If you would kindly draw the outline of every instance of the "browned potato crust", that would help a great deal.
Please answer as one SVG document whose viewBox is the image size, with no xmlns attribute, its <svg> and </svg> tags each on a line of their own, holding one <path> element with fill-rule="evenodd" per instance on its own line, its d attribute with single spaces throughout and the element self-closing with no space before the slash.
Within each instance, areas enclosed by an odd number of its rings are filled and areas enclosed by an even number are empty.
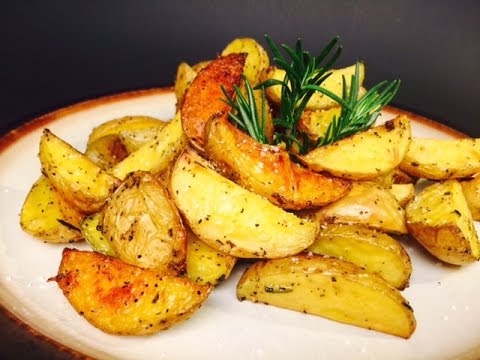
<svg viewBox="0 0 480 360">
<path fill-rule="evenodd" d="M 409 338 L 416 328 L 416 321 L 413 314 L 413 310 L 397 289 L 392 287 L 378 276 L 369 273 L 354 264 L 334 258 L 328 258 L 316 255 L 301 254 L 296 256 L 278 259 L 257 262 L 245 271 L 237 286 L 237 297 L 241 300 L 250 300 L 310 314 L 319 315 L 337 321 L 402 337 Z"/>
<path fill-rule="evenodd" d="M 232 125 L 229 121 L 224 118 L 211 119 L 207 128 L 207 138 L 205 146 L 206 155 L 217 165 L 224 175 L 246 188 L 266 198 L 274 204 L 286 209 L 301 209 L 318 207 L 336 200 L 345 195 L 351 186 L 350 181 L 310 171 L 292 162 L 287 152 L 280 147 L 262 144 L 258 142 Z"/>
<path fill-rule="evenodd" d="M 186 250 L 186 234 L 178 211 L 163 185 L 149 172 L 134 172 L 129 175 L 122 184 L 112 195 L 104 209 L 102 223 L 102 233 L 109 241 L 114 251 L 120 259 L 130 264 L 171 274 L 178 274 L 183 272 L 185 266 Z"/>
<path fill-rule="evenodd" d="M 147 335 L 169 328 L 174 324 L 190 317 L 202 304 L 207 298 L 211 290 L 211 286 L 194 284 L 185 279 L 161 274 L 127 264 L 120 260 L 94 252 L 64 249 L 62 259 L 57 276 L 49 280 L 56 281 L 68 300 L 78 313 L 94 326 L 107 333 L 119 335 Z"/>
<path fill-rule="evenodd" d="M 246 54 L 231 54 L 226 56 L 221 56 L 207 65 L 195 78 L 185 94 L 183 103 L 181 107 L 182 124 L 185 132 L 190 141 L 191 145 L 198 150 L 202 152 L 205 139 L 204 129 L 208 120 L 214 117 L 228 117 L 228 112 L 231 108 L 222 100 L 225 97 L 220 86 L 223 86 L 227 93 L 232 96 L 234 92 L 234 85 L 239 85 L 246 58 Z"/>
<path fill-rule="evenodd" d="M 85 155 L 96 164 L 103 169 L 106 170 L 115 165 L 128 156 L 128 152 L 121 138 L 115 134 L 110 134 L 99 138 L 89 143 L 85 152 Z"/>
</svg>

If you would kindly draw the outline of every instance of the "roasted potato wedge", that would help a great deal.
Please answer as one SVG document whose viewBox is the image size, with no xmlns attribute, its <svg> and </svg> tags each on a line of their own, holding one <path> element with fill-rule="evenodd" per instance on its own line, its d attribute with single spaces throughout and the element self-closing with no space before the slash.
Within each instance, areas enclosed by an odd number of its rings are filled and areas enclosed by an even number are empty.
<svg viewBox="0 0 480 360">
<path fill-rule="evenodd" d="M 377 274 L 394 287 L 401 290 L 407 287 L 412 271 L 412 265 L 408 254 L 399 242 L 386 234 L 372 229 L 351 225 L 327 224 L 322 225 L 316 241 L 306 250 L 315 254 L 322 255 L 332 256 L 352 263 L 363 268 L 370 273 Z"/>
<path fill-rule="evenodd" d="M 405 156 L 400 164 L 400 169 L 412 176 L 435 180 L 439 180 L 456 179 L 471 176 L 480 172 L 480 139 L 432 139 L 414 138 L 411 143 Z"/>
<path fill-rule="evenodd" d="M 326 171 L 334 175 L 354 180 L 370 180 L 381 175 L 392 171 L 400 164 L 408 149 L 411 139 L 411 127 L 409 119 L 403 115 L 388 121 L 383 125 L 374 127 L 338 141 L 330 145 L 319 147 L 298 158 L 307 166 L 314 171 Z"/>
<path fill-rule="evenodd" d="M 211 290 L 211 286 L 192 283 L 186 279 L 160 274 L 151 270 L 143 269 L 127 264 L 120 260 L 94 252 L 71 249 L 64 249 L 61 263 L 57 275 L 49 280 L 56 281 L 65 296 L 78 313 L 94 326 L 107 333 L 119 335 L 148 335 L 168 328 L 177 323 L 190 317 L 202 304 L 207 298 Z"/>
<path fill-rule="evenodd" d="M 467 180 L 461 181 L 462 188 L 469 208 L 471 212 L 473 220 L 480 221 L 480 175 L 477 175 L 475 178 Z"/>
<path fill-rule="evenodd" d="M 423 189 L 406 207 L 407 226 L 411 235 L 415 238 L 432 254 L 439 259 L 450 264 L 461 265 L 470 263 L 480 259 L 480 243 L 474 226 L 472 217 L 463 193 L 460 183 L 456 180 L 448 180 L 443 182 L 435 183 Z"/>
<path fill-rule="evenodd" d="M 84 215 L 71 205 L 64 200 L 48 179 L 44 176 L 41 176 L 32 186 L 24 202 L 20 215 L 20 224 L 22 229 L 33 236 L 46 242 L 59 243 L 67 243 L 82 240 L 82 236 L 79 229 L 81 220 Z"/>
<path fill-rule="evenodd" d="M 104 136 L 97 139 L 88 144 L 85 154 L 90 160 L 103 169 L 106 170 L 112 167 L 128 156 L 128 152 L 121 138 L 118 135 L 110 134 L 105 136 Z"/>
<path fill-rule="evenodd" d="M 133 130 L 124 130 L 120 131 L 119 136 L 128 154 L 130 154 L 140 149 L 144 145 L 153 141 L 156 137 L 163 126 L 161 127 L 147 128 L 143 129 Z M 164 125 L 166 126 L 168 122 L 165 122 Z"/>
<path fill-rule="evenodd" d="M 258 142 L 237 128 L 224 118 L 214 118 L 207 126 L 207 138 L 205 146 L 205 152 L 208 158 L 212 160 L 225 176 L 244 187 L 266 198 L 274 204 L 286 209 L 301 209 L 317 207 L 327 204 L 340 198 L 347 193 L 351 186 L 350 181 L 310 171 L 291 161 L 288 153 L 280 147 L 262 144 Z"/>
<path fill-rule="evenodd" d="M 82 212 L 89 214 L 99 211 L 106 201 L 108 197 L 120 183 L 120 180 L 105 171 L 67 143 L 56 136 L 46 128 L 41 138 L 39 156 L 42 168 L 42 172 L 66 201 Z"/>
<path fill-rule="evenodd" d="M 209 284 L 216 285 L 229 277 L 232 270 L 237 261 L 236 257 L 222 253 L 212 248 L 202 241 L 189 229 L 187 232 L 187 244 L 186 267 L 187 276 L 190 281 L 200 284 Z"/>
<path fill-rule="evenodd" d="M 336 106 L 326 109 L 319 110 L 313 111 L 309 110 L 303 111 L 297 126 L 299 130 L 307 134 L 312 141 L 317 141 L 319 138 L 324 136 L 328 128 L 334 117 L 338 119 L 340 115 L 341 111 L 341 106 Z"/>
<path fill-rule="evenodd" d="M 177 69 L 176 77 L 174 85 L 174 91 L 177 101 L 177 108 L 179 108 L 183 101 L 184 95 L 187 89 L 191 84 L 196 76 L 197 76 L 197 72 L 185 62 L 181 62 Z"/>
<path fill-rule="evenodd" d="M 341 97 L 343 89 L 343 77 L 345 77 L 347 88 L 347 94 L 350 90 L 351 78 L 355 73 L 355 69 L 356 65 L 352 65 L 345 68 L 332 70 L 331 75 L 326 80 L 322 82 L 321 86 Z M 339 105 L 336 101 L 321 93 L 315 92 L 306 105 L 305 110 L 321 110 L 330 108 Z M 275 79 L 283 81 L 285 76 L 285 71 L 274 67 L 269 67 L 261 74 L 261 82 L 262 82 L 268 79 Z M 281 85 L 276 85 L 266 89 L 267 96 L 273 103 L 278 104 L 280 103 L 281 95 Z M 359 83 L 362 87 L 365 75 L 364 63 L 359 63 Z"/>
<path fill-rule="evenodd" d="M 415 194 L 415 188 L 413 184 L 392 184 L 389 190 L 394 196 L 398 202 L 400 206 L 404 206 L 414 198 Z"/>
<path fill-rule="evenodd" d="M 389 233 L 403 234 L 407 234 L 407 230 L 404 211 L 390 191 L 377 184 L 369 182 L 355 182 L 348 194 L 342 198 L 317 210 L 313 213 L 313 217 L 323 223 L 350 224 L 357 224 Z"/>
<path fill-rule="evenodd" d="M 121 132 L 126 130 L 133 131 L 141 130 L 151 128 L 160 128 L 164 126 L 165 122 L 161 120 L 151 117 L 147 116 L 127 116 L 107 121 L 96 127 L 92 131 L 89 136 L 87 144 L 87 148 L 93 142 L 102 137 L 109 135 L 119 135 Z"/>
<path fill-rule="evenodd" d="M 192 230 L 198 237 L 210 246 L 217 250 L 234 256 L 248 258 L 275 258 L 295 254 L 303 250 L 313 242 L 318 232 L 318 224 L 298 217 L 272 204 L 267 200 L 256 194 L 252 193 L 229 180 L 214 171 L 209 163 L 192 150 L 187 148 L 181 155 L 174 164 L 171 174 L 169 190 L 177 206 Z"/>
<path fill-rule="evenodd" d="M 94 250 L 103 254 L 114 257 L 117 257 L 117 255 L 108 239 L 106 239 L 102 232 L 102 218 L 103 214 L 100 212 L 84 217 L 80 225 L 81 232 L 84 238 L 90 245 Z"/>
<path fill-rule="evenodd" d="M 184 272 L 186 253 L 186 233 L 178 211 L 163 185 L 149 172 L 135 172 L 130 174 L 112 195 L 104 209 L 101 227 L 103 235 L 110 241 L 111 246 L 120 259 L 130 264 L 170 274 L 180 274 Z"/>
<path fill-rule="evenodd" d="M 109 170 L 116 177 L 123 180 L 130 173 L 136 171 L 149 171 L 153 173 L 159 173 L 165 171 L 171 164 L 188 142 L 182 127 L 181 120 L 181 116 L 178 111 L 174 118 L 163 127 L 158 132 L 154 139 L 146 143 L 136 151 L 132 153 L 122 161 Z"/>
<path fill-rule="evenodd" d="M 310 256 L 304 254 L 291 257 L 257 262 L 248 268 L 241 278 L 237 286 L 237 299 L 259 302 L 305 313 L 317 315 L 341 322 L 394 335 L 405 338 L 410 338 L 416 327 L 416 321 L 411 307 L 398 290 L 392 287 L 378 276 L 369 273 L 354 264 L 334 258 L 328 258 L 316 255 Z"/>
<path fill-rule="evenodd" d="M 240 84 L 242 74 L 247 55 L 245 54 L 231 54 L 219 57 L 210 63 L 199 73 L 190 86 L 185 94 L 184 102 L 181 107 L 182 126 L 192 146 L 199 151 L 203 151 L 203 147 L 205 140 L 205 136 L 204 132 L 206 124 L 211 117 L 228 117 L 230 106 L 223 101 L 225 97 L 222 91 L 222 86 L 229 95 L 233 97 L 234 91 L 234 87 Z"/>
</svg>

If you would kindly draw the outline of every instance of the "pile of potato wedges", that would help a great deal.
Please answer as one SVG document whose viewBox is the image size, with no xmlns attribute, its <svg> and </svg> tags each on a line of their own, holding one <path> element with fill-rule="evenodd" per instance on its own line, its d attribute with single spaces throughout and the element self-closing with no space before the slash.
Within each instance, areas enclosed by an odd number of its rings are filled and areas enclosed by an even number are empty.
<svg viewBox="0 0 480 360">
<path fill-rule="evenodd" d="M 167 122 L 144 116 L 130 116 L 109 121 L 92 130 L 83 154 L 45 128 L 41 138 L 39 155 L 42 173 L 27 195 L 20 216 L 21 229 L 45 242 L 68 243 L 85 240 L 92 246 L 92 252 L 65 248 L 57 276 L 52 277 L 77 312 L 96 327 L 111 334 L 140 335 L 155 333 L 191 316 L 220 282 L 226 281 L 237 263 L 248 259 L 249 266 L 237 284 L 237 299 L 273 305 L 407 338 L 413 334 L 416 324 L 413 310 L 400 291 L 409 286 L 413 263 L 396 235 L 408 235 L 418 240 L 433 257 L 450 264 L 465 265 L 480 259 L 480 244 L 473 222 L 480 218 L 480 139 L 437 140 L 414 138 L 408 117 L 400 116 L 327 146 L 318 147 L 304 155 L 290 154 L 282 145 L 260 144 L 229 121 L 230 108 L 221 89 L 233 97 L 235 86 L 245 91 L 242 73 L 253 86 L 269 78 L 283 78 L 282 70 L 271 66 L 266 50 L 254 39 L 240 38 L 230 43 L 216 59 L 191 66 L 185 63 L 179 65 L 174 89 L 177 100 L 177 114 Z M 313 141 L 322 136 L 332 119 L 339 114 L 339 104 L 322 94 L 315 94 L 309 102 L 298 125 Z M 273 140 L 273 119 L 281 97 L 279 86 L 267 89 L 266 138 Z M 355 66 L 334 70 L 323 86 L 341 97 L 343 76 L 348 81 L 355 70 Z M 255 90 L 255 101 L 261 102 L 260 90 Z M 362 63 L 360 75 L 363 82 L 365 68 Z"/>
</svg>

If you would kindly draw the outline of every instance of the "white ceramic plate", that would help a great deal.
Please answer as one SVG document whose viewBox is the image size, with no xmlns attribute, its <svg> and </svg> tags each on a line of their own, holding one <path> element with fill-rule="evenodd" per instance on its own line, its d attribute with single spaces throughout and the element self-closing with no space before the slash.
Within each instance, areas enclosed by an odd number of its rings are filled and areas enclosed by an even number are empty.
<svg viewBox="0 0 480 360">
<path fill-rule="evenodd" d="M 154 89 L 104 98 L 66 108 L 35 120 L 0 141 L 0 304 L 26 324 L 42 334 L 83 354 L 98 358 L 139 359 L 340 359 L 421 359 L 480 358 L 480 264 L 458 267 L 445 266 L 436 261 L 413 242 L 404 244 L 412 258 L 414 269 L 409 288 L 403 292 L 414 309 L 418 326 L 412 337 L 408 340 L 338 323 L 318 317 L 235 299 L 235 286 L 243 269 L 238 267 L 229 280 L 217 287 L 201 309 L 190 319 L 166 331 L 147 337 L 125 337 L 108 335 L 93 327 L 75 312 L 54 282 L 47 282 L 48 278 L 56 274 L 60 262 L 63 245 L 46 244 L 22 232 L 19 225 L 19 213 L 26 194 L 41 172 L 37 154 L 41 131 L 45 126 L 80 150 L 84 150 L 87 137 L 93 127 L 107 120 L 125 115 L 143 114 L 169 120 L 173 115 L 175 100 L 173 93 L 168 90 Z M 420 117 L 412 116 L 415 136 L 442 138 L 458 136 L 455 132 Z M 390 109 L 381 116 L 383 120 L 393 117 L 400 110 Z M 82 249 L 88 247 L 74 244 Z"/>
</svg>

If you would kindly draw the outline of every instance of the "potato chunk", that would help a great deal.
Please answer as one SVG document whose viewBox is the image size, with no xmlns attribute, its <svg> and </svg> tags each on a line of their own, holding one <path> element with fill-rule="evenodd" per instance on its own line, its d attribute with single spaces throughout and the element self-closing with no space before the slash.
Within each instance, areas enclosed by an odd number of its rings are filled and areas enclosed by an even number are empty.
<svg viewBox="0 0 480 360">
<path fill-rule="evenodd" d="M 206 124 L 211 117 L 227 117 L 231 107 L 221 100 L 225 98 L 221 88 L 223 86 L 226 92 L 231 96 L 234 94 L 234 85 L 240 85 L 241 77 L 246 58 L 246 54 L 231 54 L 219 57 L 207 65 L 195 78 L 185 94 L 183 103 L 181 107 L 181 115 L 183 128 L 192 146 L 199 151 L 203 151 L 203 147 L 205 139 L 204 131 Z"/>
<path fill-rule="evenodd" d="M 317 171 L 326 171 L 336 176 L 357 180 L 369 180 L 381 175 L 392 171 L 398 166 L 404 157 L 408 149 L 411 139 L 411 127 L 409 119 L 404 116 L 400 116 L 392 120 L 388 121 L 383 125 L 371 128 L 366 131 L 358 133 L 329 145 L 316 148 L 300 158 L 310 169 Z"/>
<path fill-rule="evenodd" d="M 102 222 L 102 233 L 110 242 L 113 249 L 120 259 L 130 264 L 171 274 L 182 273 L 185 265 L 186 251 L 186 234 L 178 211 L 163 185 L 148 172 L 136 172 L 130 174 L 111 197 L 105 207 Z"/>
<path fill-rule="evenodd" d="M 367 271 L 378 275 L 394 287 L 401 289 L 407 288 L 412 269 L 410 257 L 400 243 L 388 235 L 378 231 L 362 227 L 351 225 L 324 224 L 321 227 L 320 233 L 316 240 L 307 250 L 315 254 L 332 256 L 344 260 L 348 261 L 363 268 Z"/>
<path fill-rule="evenodd" d="M 389 190 L 394 196 L 402 208 L 404 206 L 414 198 L 415 194 L 415 188 L 413 184 L 409 183 L 410 184 L 392 184 Z"/>
<path fill-rule="evenodd" d="M 224 118 L 212 119 L 207 128 L 207 140 L 205 146 L 205 152 L 208 158 L 212 160 L 222 172 L 226 176 L 242 186 L 266 198 L 275 205 L 287 209 L 302 209 L 322 206 L 338 199 L 347 193 L 351 186 L 350 181 L 313 172 L 293 163 L 286 151 L 277 146 L 265 145 L 258 142 L 238 129 Z"/>
<path fill-rule="evenodd" d="M 97 212 L 104 204 L 109 196 L 119 184 L 120 180 L 109 174 L 81 153 L 46 129 L 45 129 L 41 138 L 39 156 L 42 168 L 42 172 L 66 201 L 82 212 L 89 214 Z"/>
<path fill-rule="evenodd" d="M 471 212 L 473 220 L 480 221 L 480 175 L 478 175 L 474 178 L 469 180 L 461 181 L 462 188 L 469 208 Z"/>
<path fill-rule="evenodd" d="M 416 323 L 412 309 L 406 300 L 402 296 L 399 291 L 389 285 L 382 279 L 375 275 L 369 273 L 357 266 L 348 262 L 333 258 L 327 258 L 316 255 L 309 256 L 304 254 L 287 258 L 263 261 L 258 262 L 248 268 L 241 278 L 237 286 L 237 299 L 264 303 L 305 313 L 317 315 L 341 322 L 383 332 L 405 338 L 409 338 L 416 328 Z"/>
<path fill-rule="evenodd" d="M 391 233 L 402 234 L 407 234 L 405 216 L 405 212 L 390 191 L 377 184 L 370 182 L 356 182 L 348 194 L 342 198 L 315 211 L 313 217 L 320 221 L 325 223 L 348 224 L 358 224 L 382 231 Z"/>
<path fill-rule="evenodd" d="M 23 230 L 31 235 L 47 242 L 58 243 L 67 243 L 82 240 L 82 236 L 80 232 L 79 227 L 81 220 L 84 215 L 71 205 L 64 200 L 46 177 L 41 176 L 32 186 L 23 204 L 20 216 L 20 224 Z"/>
<path fill-rule="evenodd" d="M 191 66 L 184 62 L 181 62 L 177 68 L 176 78 L 175 79 L 174 90 L 177 101 L 177 108 L 181 107 L 182 103 L 183 103 L 184 95 L 186 91 L 193 81 L 197 75 L 197 73 Z"/>
<path fill-rule="evenodd" d="M 185 279 L 161 274 L 127 264 L 120 260 L 97 253 L 72 249 L 64 249 L 61 263 L 57 275 L 50 280 L 56 281 L 68 300 L 78 313 L 94 326 L 107 333 L 119 335 L 147 335 L 169 328 L 174 324 L 190 317 L 201 305 L 207 298 L 211 290 L 211 286 L 194 284 Z"/>
<path fill-rule="evenodd" d="M 420 192 L 406 207 L 407 226 L 411 234 L 432 254 L 439 259 L 450 264 L 463 265 L 480 259 L 480 243 L 474 226 L 472 217 L 459 182 L 455 180 L 448 181 L 432 184 Z"/>
<path fill-rule="evenodd" d="M 128 151 L 124 145 L 122 139 L 117 135 L 111 134 L 99 138 L 89 143 L 85 152 L 85 155 L 97 165 L 103 169 L 106 170 L 112 167 L 128 156 Z"/>
<path fill-rule="evenodd" d="M 102 230 L 102 220 L 103 214 L 100 212 L 84 217 L 80 225 L 81 232 L 83 236 L 93 249 L 94 250 L 103 254 L 114 257 L 118 257 L 116 253 L 112 246 L 111 242 L 103 235 Z"/>
<path fill-rule="evenodd" d="M 414 138 L 412 141 L 406 154 L 400 165 L 401 170 L 413 176 L 436 180 L 456 179 L 471 176 L 480 171 L 480 139 L 432 139 Z"/>
<path fill-rule="evenodd" d="M 191 149 L 187 149 L 177 160 L 171 171 L 170 192 L 177 206 L 192 230 L 199 238 L 217 250 L 234 256 L 248 258 L 275 258 L 295 254 L 303 250 L 313 242 L 318 232 L 318 224 L 302 219 L 275 206 L 265 199 L 256 194 L 252 193 L 220 175 L 210 168 L 210 164 Z"/>
</svg>

